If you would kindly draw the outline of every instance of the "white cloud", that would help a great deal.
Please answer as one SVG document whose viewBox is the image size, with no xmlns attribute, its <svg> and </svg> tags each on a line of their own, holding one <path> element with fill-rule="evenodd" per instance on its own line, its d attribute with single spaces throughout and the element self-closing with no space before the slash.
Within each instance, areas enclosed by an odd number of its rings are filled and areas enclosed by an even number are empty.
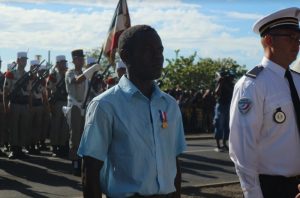
<svg viewBox="0 0 300 198">
<path fill-rule="evenodd" d="M 227 17 L 238 19 L 245 19 L 256 20 L 262 17 L 264 16 L 262 15 L 250 13 L 246 13 L 234 12 L 224 12 Z"/>
<path fill-rule="evenodd" d="M 78 48 L 91 49 L 99 46 L 104 42 L 107 32 L 116 4 L 117 0 L 112 1 L 102 0 L 89 0 L 85 1 L 77 0 L 64 1 L 64 4 L 70 4 L 70 8 L 66 11 L 45 9 L 31 9 L 20 7 L 16 4 L 12 4 L 0 3 L 0 25 L 1 29 L 0 34 L 1 39 L 0 44 L 1 48 L 14 49 L 29 49 L 33 48 L 46 51 L 49 50 L 63 52 L 69 54 L 72 49 Z M 238 54 L 244 55 L 243 60 L 250 58 L 258 53 L 255 49 L 258 49 L 252 37 L 240 37 L 238 38 L 231 36 L 231 32 L 238 31 L 238 29 L 216 23 L 213 16 L 203 14 L 201 5 L 182 3 L 178 0 L 147 0 L 143 1 L 139 0 L 129 0 L 129 5 L 132 24 L 148 24 L 154 27 L 161 36 L 164 46 L 170 50 L 181 49 L 181 51 L 198 51 L 200 56 L 216 58 L 221 57 L 228 57 L 239 58 Z M 250 14 L 243 14 L 235 12 L 233 13 L 227 13 L 226 17 L 240 17 L 244 19 L 252 19 L 258 15 Z M 54 0 L 49 1 L 43 0 L 20 0 L 15 2 L 28 2 L 41 4 L 44 2 L 60 3 L 62 1 Z M 83 11 L 78 9 L 74 4 L 83 5 Z"/>
</svg>

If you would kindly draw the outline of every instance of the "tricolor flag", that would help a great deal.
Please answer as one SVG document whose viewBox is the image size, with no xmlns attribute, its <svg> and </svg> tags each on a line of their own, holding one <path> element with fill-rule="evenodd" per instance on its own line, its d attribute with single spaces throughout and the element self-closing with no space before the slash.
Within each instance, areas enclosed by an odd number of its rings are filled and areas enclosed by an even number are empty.
<svg viewBox="0 0 300 198">
<path fill-rule="evenodd" d="M 103 51 L 104 49 L 104 53 L 108 58 L 110 63 L 113 63 L 114 61 L 116 49 L 118 46 L 118 41 L 119 37 L 124 30 L 130 27 L 130 18 L 127 4 L 126 0 L 119 0 L 118 4 L 113 17 L 112 20 L 108 33 L 108 37 L 104 46 Z"/>
</svg>

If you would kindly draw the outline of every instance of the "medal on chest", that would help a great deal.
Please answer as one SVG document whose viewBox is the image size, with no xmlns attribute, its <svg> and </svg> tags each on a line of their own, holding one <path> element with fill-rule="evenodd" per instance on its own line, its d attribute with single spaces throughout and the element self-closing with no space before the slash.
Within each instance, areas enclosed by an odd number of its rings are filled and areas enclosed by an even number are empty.
<svg viewBox="0 0 300 198">
<path fill-rule="evenodd" d="M 280 124 L 284 122 L 286 118 L 286 116 L 284 112 L 282 111 L 280 107 L 278 108 L 277 108 L 275 113 L 273 115 L 273 119 L 275 122 Z"/>
<path fill-rule="evenodd" d="M 167 128 L 168 127 L 167 118 L 167 113 L 160 110 L 159 110 L 161 122 L 162 122 L 162 128 Z"/>
</svg>

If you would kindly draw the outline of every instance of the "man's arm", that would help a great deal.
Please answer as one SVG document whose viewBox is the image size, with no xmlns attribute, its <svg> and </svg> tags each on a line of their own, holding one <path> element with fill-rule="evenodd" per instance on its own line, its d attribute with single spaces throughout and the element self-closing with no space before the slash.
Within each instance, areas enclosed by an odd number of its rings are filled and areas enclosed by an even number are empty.
<svg viewBox="0 0 300 198">
<path fill-rule="evenodd" d="M 82 74 L 78 76 L 73 78 L 71 81 L 71 83 L 79 84 L 80 83 L 86 80 L 86 76 L 85 78 L 84 74 Z"/>
<path fill-rule="evenodd" d="M 175 185 L 176 191 L 174 197 L 175 198 L 180 198 L 181 194 L 181 166 L 180 162 L 178 158 L 178 155 L 176 158 L 176 163 L 177 171 L 174 183 Z"/>
<path fill-rule="evenodd" d="M 83 187 L 83 194 L 84 198 L 101 198 L 102 196 L 102 192 L 100 188 L 100 179 L 99 174 L 100 176 L 100 171 L 103 165 L 103 162 L 94 158 L 88 156 L 84 156 L 83 159 L 82 181 Z"/>
</svg>

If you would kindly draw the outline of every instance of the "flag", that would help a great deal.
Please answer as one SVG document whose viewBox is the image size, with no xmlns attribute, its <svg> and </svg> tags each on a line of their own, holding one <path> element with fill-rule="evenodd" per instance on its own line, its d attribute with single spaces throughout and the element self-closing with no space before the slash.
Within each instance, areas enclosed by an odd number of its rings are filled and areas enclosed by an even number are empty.
<svg viewBox="0 0 300 198">
<path fill-rule="evenodd" d="M 126 29 L 130 27 L 130 18 L 127 4 L 126 0 L 119 0 L 118 4 L 113 17 L 112 20 L 108 33 L 108 35 L 107 39 L 103 48 L 105 56 L 108 57 L 110 63 L 114 63 L 115 53 L 118 46 L 118 40 L 122 32 Z"/>
</svg>

